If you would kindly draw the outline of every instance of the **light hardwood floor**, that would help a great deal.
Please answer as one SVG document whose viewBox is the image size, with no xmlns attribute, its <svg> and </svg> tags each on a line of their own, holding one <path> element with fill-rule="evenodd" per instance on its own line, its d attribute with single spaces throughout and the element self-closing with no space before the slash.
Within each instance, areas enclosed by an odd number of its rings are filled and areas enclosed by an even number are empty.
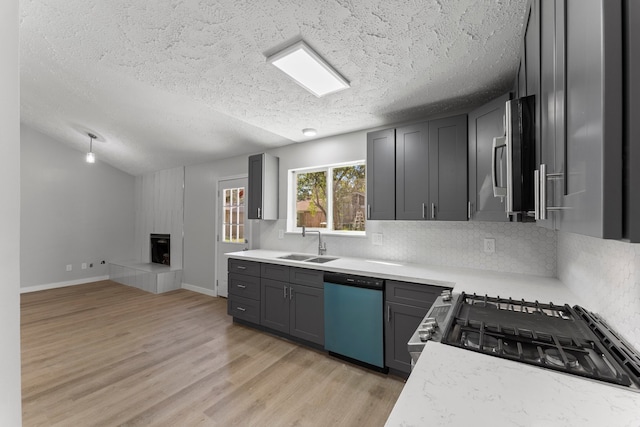
<svg viewBox="0 0 640 427">
<path fill-rule="evenodd" d="M 178 426 L 383 426 L 404 384 L 401 379 L 372 372 L 280 338 L 233 323 L 226 313 L 226 300 L 182 290 L 156 295 L 108 281 L 24 294 L 21 303 L 23 426 L 131 426 L 154 425 Z"/>
</svg>

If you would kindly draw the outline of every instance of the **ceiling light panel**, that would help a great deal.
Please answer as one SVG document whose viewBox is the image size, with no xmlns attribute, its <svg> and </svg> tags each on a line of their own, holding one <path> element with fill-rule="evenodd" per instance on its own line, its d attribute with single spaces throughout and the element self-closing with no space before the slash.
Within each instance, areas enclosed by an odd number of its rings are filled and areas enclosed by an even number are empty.
<svg viewBox="0 0 640 427">
<path fill-rule="evenodd" d="M 267 62 L 271 63 L 285 73 L 301 86 L 318 97 L 346 89 L 350 87 L 349 82 L 345 79 L 321 57 L 307 45 L 301 41 L 267 58 Z"/>
</svg>

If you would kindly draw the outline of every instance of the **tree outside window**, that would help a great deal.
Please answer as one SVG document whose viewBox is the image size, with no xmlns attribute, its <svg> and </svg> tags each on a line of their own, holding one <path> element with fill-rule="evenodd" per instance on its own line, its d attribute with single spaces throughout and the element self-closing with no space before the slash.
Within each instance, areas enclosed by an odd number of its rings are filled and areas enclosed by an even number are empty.
<svg viewBox="0 0 640 427">
<path fill-rule="evenodd" d="M 303 227 L 325 229 L 333 231 L 365 231 L 365 199 L 366 183 L 364 162 L 358 164 L 320 168 L 312 170 L 295 172 L 296 198 L 296 227 Z M 326 184 L 330 176 L 330 186 Z"/>
</svg>

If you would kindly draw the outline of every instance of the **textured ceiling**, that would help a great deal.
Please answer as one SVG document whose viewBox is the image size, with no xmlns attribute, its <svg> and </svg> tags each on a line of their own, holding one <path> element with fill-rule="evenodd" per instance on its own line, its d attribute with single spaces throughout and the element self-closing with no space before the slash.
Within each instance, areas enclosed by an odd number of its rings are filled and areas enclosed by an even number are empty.
<svg viewBox="0 0 640 427">
<path fill-rule="evenodd" d="M 94 150 L 100 160 L 135 175 L 172 167 L 225 158 L 310 139 L 301 135 L 302 128 L 317 128 L 317 138 L 453 111 L 483 102 L 510 88 L 517 64 L 526 0 L 305 0 L 143 1 L 121 0 L 21 0 L 21 121 L 82 152 L 88 149 L 88 130 L 98 135 Z M 265 61 L 267 54 L 302 38 L 351 82 L 351 89 L 320 98 L 311 95 Z"/>
</svg>

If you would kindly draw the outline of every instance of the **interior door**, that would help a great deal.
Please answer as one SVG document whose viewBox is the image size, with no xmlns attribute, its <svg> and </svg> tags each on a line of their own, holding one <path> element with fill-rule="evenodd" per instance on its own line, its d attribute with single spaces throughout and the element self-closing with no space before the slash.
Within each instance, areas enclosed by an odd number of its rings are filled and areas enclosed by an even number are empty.
<svg viewBox="0 0 640 427">
<path fill-rule="evenodd" d="M 218 213 L 216 239 L 216 256 L 217 260 L 216 277 L 217 296 L 228 297 L 228 280 L 227 257 L 223 254 L 248 249 L 248 240 L 250 233 L 245 220 L 245 205 L 247 190 L 247 177 L 221 180 L 218 183 Z"/>
</svg>

